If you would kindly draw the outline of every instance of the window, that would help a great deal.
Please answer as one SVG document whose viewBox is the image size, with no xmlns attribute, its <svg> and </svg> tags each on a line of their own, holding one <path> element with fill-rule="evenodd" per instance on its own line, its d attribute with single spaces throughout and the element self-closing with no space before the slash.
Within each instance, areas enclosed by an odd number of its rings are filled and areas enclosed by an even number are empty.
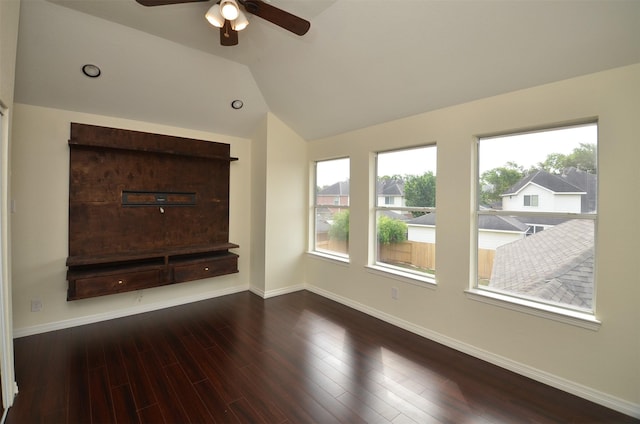
<svg viewBox="0 0 640 424">
<path fill-rule="evenodd" d="M 436 165 L 436 145 L 378 153 L 376 159 L 375 200 L 376 220 L 376 235 L 375 264 L 392 271 L 412 274 L 433 281 L 435 277 L 435 247 Z"/>
<path fill-rule="evenodd" d="M 527 230 L 527 235 L 532 234 L 534 234 L 540 232 L 544 230 L 544 226 L 532 225 L 530 225 Z"/>
<path fill-rule="evenodd" d="M 314 223 L 314 251 L 326 254 L 339 256 L 344 258 L 348 257 L 349 231 L 349 172 L 350 160 L 346 158 L 321 161 L 315 163 Z"/>
<path fill-rule="evenodd" d="M 477 276 L 475 287 L 479 292 L 500 294 L 507 300 L 522 299 L 544 309 L 546 305 L 564 310 L 594 313 L 594 272 L 595 230 L 597 214 L 597 123 L 534 132 L 482 138 L 478 139 L 478 155 L 477 260 Z"/>
<path fill-rule="evenodd" d="M 538 195 L 524 195 L 524 206 L 538 207 Z"/>
</svg>

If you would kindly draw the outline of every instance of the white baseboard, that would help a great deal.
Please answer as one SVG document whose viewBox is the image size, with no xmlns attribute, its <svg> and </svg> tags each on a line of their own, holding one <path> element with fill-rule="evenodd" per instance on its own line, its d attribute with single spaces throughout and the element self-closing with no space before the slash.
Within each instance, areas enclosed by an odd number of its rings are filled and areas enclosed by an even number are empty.
<svg viewBox="0 0 640 424">
<path fill-rule="evenodd" d="M 640 405 L 625 400 L 543 371 L 478 348 L 396 317 L 363 304 L 312 285 L 305 285 L 307 290 L 342 304 L 428 339 L 495 365 L 585 399 L 633 417 L 640 418 Z"/>
<path fill-rule="evenodd" d="M 250 286 L 249 290 L 255 294 L 265 299 L 295 292 L 305 290 L 306 286 L 303 284 L 297 284 L 299 285 L 290 286 L 278 289 L 265 291 L 254 286 Z"/>
<path fill-rule="evenodd" d="M 98 314 L 32 326 L 14 329 L 13 333 L 13 337 L 18 338 L 48 332 L 104 321 L 142 313 L 154 311 L 208 299 L 241 292 L 250 288 L 247 284 L 219 290 L 212 291 L 184 297 L 174 298 L 159 302 L 147 304 L 141 304 L 128 308 L 110 312 Z"/>
</svg>

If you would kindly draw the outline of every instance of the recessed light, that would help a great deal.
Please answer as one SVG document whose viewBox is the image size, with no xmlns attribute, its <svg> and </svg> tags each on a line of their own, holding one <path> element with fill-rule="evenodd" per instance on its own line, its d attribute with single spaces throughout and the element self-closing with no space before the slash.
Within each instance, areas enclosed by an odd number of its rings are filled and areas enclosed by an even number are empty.
<svg viewBox="0 0 640 424">
<path fill-rule="evenodd" d="M 100 76 L 101 75 L 101 71 L 99 67 L 95 65 L 91 64 L 86 64 L 82 67 L 82 71 L 85 76 L 92 78 L 96 78 Z"/>
<path fill-rule="evenodd" d="M 231 102 L 231 106 L 232 108 L 237 110 L 242 108 L 243 106 L 243 101 L 236 99 Z"/>
</svg>

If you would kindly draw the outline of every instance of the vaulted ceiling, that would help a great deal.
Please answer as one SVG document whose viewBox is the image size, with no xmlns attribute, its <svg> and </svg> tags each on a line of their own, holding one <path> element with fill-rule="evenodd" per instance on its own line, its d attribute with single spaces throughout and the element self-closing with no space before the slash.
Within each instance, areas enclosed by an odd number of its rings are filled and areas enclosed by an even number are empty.
<svg viewBox="0 0 640 424">
<path fill-rule="evenodd" d="M 640 1 L 490 0 L 270 0 L 271 4 L 311 21 L 311 29 L 304 37 L 297 36 L 252 15 L 249 26 L 239 33 L 239 45 L 227 48 L 219 45 L 218 29 L 210 26 L 203 17 L 212 2 L 150 7 L 141 6 L 133 0 L 22 0 L 20 24 L 15 98 L 17 102 L 167 124 L 248 138 L 269 110 L 305 139 L 312 140 L 407 116 L 494 95 L 621 66 L 640 62 Z M 99 79 L 89 79 L 80 72 L 85 63 L 97 64 L 103 71 Z M 233 99 L 242 99 L 245 106 L 238 111 L 229 106 Z"/>
</svg>

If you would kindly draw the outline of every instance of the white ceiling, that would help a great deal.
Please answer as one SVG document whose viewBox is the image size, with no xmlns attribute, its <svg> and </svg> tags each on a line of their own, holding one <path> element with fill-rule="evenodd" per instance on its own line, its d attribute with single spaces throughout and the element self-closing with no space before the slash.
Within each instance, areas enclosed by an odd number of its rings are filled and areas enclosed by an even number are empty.
<svg viewBox="0 0 640 424">
<path fill-rule="evenodd" d="M 218 32 L 203 19 L 212 1 L 146 8 L 131 0 L 22 0 L 15 98 L 17 102 L 121 117 L 244 137 L 252 133 L 267 111 L 271 111 L 305 139 L 311 140 L 476 99 L 616 67 L 640 62 L 640 0 L 620 0 L 501 0 L 270 0 L 271 4 L 311 21 L 311 30 L 300 38 L 253 15 L 235 47 L 220 47 Z M 95 80 L 83 76 L 79 69 L 86 63 L 98 64 L 104 74 Z M 238 112 L 230 108 L 231 100 L 242 99 L 246 106 Z"/>
</svg>

